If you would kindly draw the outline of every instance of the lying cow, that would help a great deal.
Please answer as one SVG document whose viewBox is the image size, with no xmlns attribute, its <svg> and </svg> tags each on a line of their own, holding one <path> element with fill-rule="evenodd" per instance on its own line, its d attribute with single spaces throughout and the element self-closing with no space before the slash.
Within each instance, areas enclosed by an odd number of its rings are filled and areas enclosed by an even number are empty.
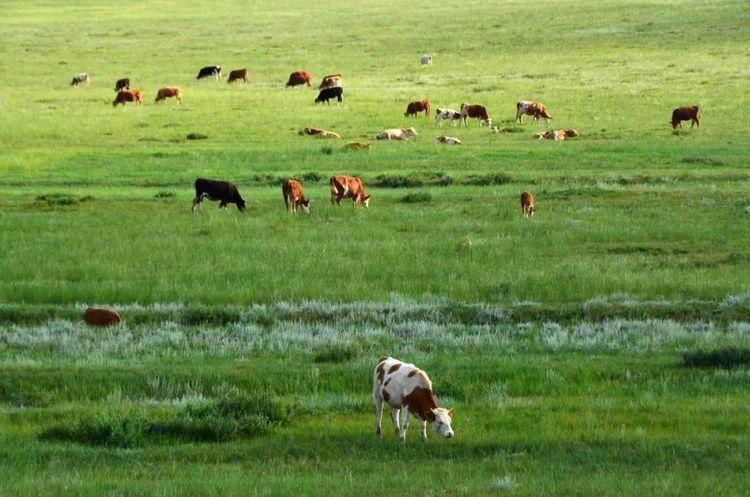
<svg viewBox="0 0 750 497">
<path fill-rule="evenodd" d="M 417 136 L 416 128 L 410 127 L 412 128 L 388 129 L 384 130 L 376 136 L 376 139 L 381 140 L 399 140 L 408 141 L 409 138 L 413 136 Z"/>
<path fill-rule="evenodd" d="M 320 90 L 327 88 L 339 87 L 342 86 L 342 79 L 341 74 L 331 74 L 333 75 L 328 75 L 324 77 L 319 87 L 319 91 Z"/>
<path fill-rule="evenodd" d="M 205 178 L 197 178 L 194 185 L 196 193 L 193 203 L 192 211 L 195 212 L 199 207 L 202 211 L 202 201 L 206 199 L 214 201 L 220 201 L 220 208 L 226 209 L 228 203 L 235 203 L 240 211 L 245 211 L 246 203 L 238 191 L 237 187 L 232 183 L 226 181 L 203 179 Z"/>
<path fill-rule="evenodd" d="M 230 71 L 227 83 L 230 84 L 236 81 L 240 81 L 247 82 L 249 81 L 248 71 L 247 67 L 242 69 L 234 70 Z"/>
<path fill-rule="evenodd" d="M 213 76 L 218 80 L 220 80 L 222 76 L 221 75 L 221 66 L 217 65 L 212 66 L 208 66 L 201 68 L 198 75 L 196 79 L 201 80 L 199 79 L 207 78 Z"/>
<path fill-rule="evenodd" d="M 303 133 L 311 136 L 316 136 L 324 138 L 340 138 L 339 134 L 335 132 L 318 128 L 311 127 L 307 127 L 303 129 Z"/>
<path fill-rule="evenodd" d="M 573 129 L 565 130 L 552 130 L 544 132 L 539 132 L 534 135 L 540 140 L 547 139 L 551 139 L 555 141 L 560 141 L 566 138 L 574 138 L 578 136 L 577 131 Z"/>
<path fill-rule="evenodd" d="M 442 120 L 447 120 L 453 125 L 461 120 L 461 113 L 456 111 L 452 109 L 441 109 L 436 109 L 435 124 L 440 126 Z"/>
<path fill-rule="evenodd" d="M 338 103 L 342 103 L 343 87 L 333 87 L 331 88 L 326 88 L 320 91 L 318 96 L 315 100 L 315 103 L 325 102 L 330 104 L 329 100 L 335 98 L 336 98 Z"/>
<path fill-rule="evenodd" d="M 516 105 L 517 110 L 516 121 L 522 124 L 522 115 L 532 115 L 534 123 L 543 117 L 548 123 L 552 118 L 544 105 L 538 102 L 532 101 L 518 101 Z"/>
<path fill-rule="evenodd" d="M 417 117 L 417 113 L 424 111 L 426 117 L 430 116 L 430 103 L 429 98 L 421 101 L 414 101 L 408 104 L 406 112 L 404 114 L 405 117 L 412 116 Z"/>
<path fill-rule="evenodd" d="M 454 145 L 460 145 L 461 141 L 457 138 L 448 136 L 438 136 L 435 140 L 437 144 Z"/>
<path fill-rule="evenodd" d="M 290 178 L 283 183 L 282 188 L 282 192 L 288 213 L 291 209 L 291 212 L 296 214 L 298 206 L 301 206 L 304 213 L 309 213 L 310 200 L 305 198 L 303 191 L 302 184 L 297 180 Z"/>
<path fill-rule="evenodd" d="M 117 93 L 116 97 L 113 102 L 113 106 L 115 107 L 119 104 L 125 105 L 126 102 L 134 102 L 138 105 L 142 104 L 144 92 L 139 89 L 130 90 L 132 89 L 123 89 Z"/>
<path fill-rule="evenodd" d="M 181 103 L 182 97 L 181 88 L 174 86 L 159 89 L 155 98 L 155 102 L 161 102 L 168 98 L 174 97 L 178 103 Z"/>
<path fill-rule="evenodd" d="M 691 130 L 694 125 L 700 126 L 700 115 L 698 106 L 689 106 L 687 107 L 681 107 L 674 110 L 672 114 L 671 124 L 674 130 L 678 127 L 682 128 L 681 121 L 691 120 Z"/>
<path fill-rule="evenodd" d="M 122 322 L 122 318 L 115 309 L 104 307 L 88 307 L 84 313 L 84 320 L 88 325 L 95 326 L 111 326 L 119 324 Z"/>
<path fill-rule="evenodd" d="M 461 106 L 461 118 L 465 127 L 469 124 L 467 122 L 469 118 L 477 118 L 479 122 L 479 126 L 481 127 L 483 122 L 490 126 L 491 126 L 493 120 L 489 117 L 485 107 L 477 104 L 473 104 L 463 103 Z"/>
<path fill-rule="evenodd" d="M 115 84 L 114 91 L 118 92 L 122 89 L 129 89 L 130 87 L 130 79 L 128 78 L 121 78 L 123 79 L 118 79 Z"/>
<path fill-rule="evenodd" d="M 535 204 L 533 196 L 530 191 L 524 191 L 520 197 L 520 201 L 522 209 L 523 216 L 529 219 L 534 215 L 535 211 Z"/>
<path fill-rule="evenodd" d="M 83 84 L 87 86 L 90 86 L 90 78 L 88 74 L 86 73 L 80 73 L 74 75 L 70 84 L 72 86 L 78 86 L 79 84 Z"/>
<path fill-rule="evenodd" d="M 309 72 L 303 71 L 296 71 L 291 73 L 285 87 L 292 87 L 305 84 L 311 88 L 312 76 Z"/>
<path fill-rule="evenodd" d="M 360 142 L 356 141 L 354 142 L 350 142 L 346 144 L 343 148 L 350 150 L 370 150 L 371 146 L 370 143 L 364 142 Z"/>
<path fill-rule="evenodd" d="M 452 411 L 438 406 L 435 396 L 432 389 L 432 384 L 426 373 L 412 364 L 405 363 L 390 357 L 381 357 L 375 369 L 373 375 L 373 397 L 375 405 L 376 431 L 377 436 L 382 436 L 382 420 L 383 404 L 386 403 L 391 409 L 391 415 L 395 431 L 401 441 L 405 443 L 405 436 L 408 425 L 408 418 L 409 412 L 418 419 L 420 424 L 420 437 L 425 442 L 427 438 L 426 426 L 428 421 L 438 434 L 447 438 L 451 438 L 455 435 L 452 426 Z"/>
<path fill-rule="evenodd" d="M 370 195 L 365 195 L 364 187 L 360 178 L 353 176 L 348 176 L 338 175 L 330 178 L 329 183 L 331 195 L 331 204 L 340 205 L 342 198 L 351 198 L 353 202 L 353 208 L 356 208 L 357 204 L 361 201 L 365 208 L 369 207 Z"/>
</svg>

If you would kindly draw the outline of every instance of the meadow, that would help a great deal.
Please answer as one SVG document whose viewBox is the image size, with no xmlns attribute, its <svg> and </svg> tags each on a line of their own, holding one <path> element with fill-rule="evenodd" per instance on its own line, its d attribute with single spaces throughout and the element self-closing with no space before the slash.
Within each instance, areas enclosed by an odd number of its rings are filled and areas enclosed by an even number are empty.
<svg viewBox="0 0 750 497">
<path fill-rule="evenodd" d="M 750 14 L 743 1 L 616 1 L 484 2 L 337 2 L 129 2 L 127 7 L 99 1 L 58 3 L 8 1 L 0 18 L 0 443 L 0 495 L 380 495 L 395 491 L 418 495 L 745 495 L 750 464 L 748 337 L 750 318 L 750 140 L 743 128 L 748 106 Z M 454 408 L 456 439 L 420 442 L 413 422 L 403 446 L 389 430 L 381 441 L 374 434 L 369 380 L 378 357 L 389 353 L 429 372 L 441 404 Z M 477 126 L 435 128 L 433 119 L 403 117 L 408 102 L 428 97 L 435 107 L 486 106 L 500 134 Z M 245 213 L 207 203 L 199 214 L 190 212 L 196 177 L 232 180 L 249 203 Z M 325 74 L 343 74 L 344 105 L 314 105 L 315 89 L 284 89 L 290 71 L 310 70 L 316 85 Z M 370 209 L 330 206 L 327 179 L 334 174 L 359 174 L 372 198 Z M 290 175 L 301 179 L 313 204 L 310 216 L 287 214 L 279 186 Z M 95 304 L 116 306 L 126 323 L 108 330 L 89 329 L 80 321 L 84 307 Z M 114 80 L 126 76 L 146 92 L 144 106 L 112 107 Z M 554 118 L 551 123 L 514 123 L 516 100 L 542 100 Z M 249 68 L 251 82 L 195 81 L 199 67 Z M 701 127 L 671 130 L 671 109 L 693 104 L 702 107 Z M 373 137 L 384 128 L 410 126 L 420 134 L 408 142 L 378 143 Z M 575 128 L 581 136 L 565 142 L 537 141 L 533 133 L 552 128 Z M 158 87 L 180 85 L 184 103 L 153 103 Z M 533 220 L 522 219 L 518 197 L 526 189 L 534 193 L 538 210 Z M 337 131 L 342 140 L 320 140 L 299 134 L 308 125 Z M 459 137 L 461 147 L 440 147 L 433 140 L 440 133 Z M 71 88 L 71 76 L 86 70 L 92 86 Z M 346 151 L 345 142 L 370 141 L 370 151 Z M 433 54 L 433 66 L 419 65 L 423 53 Z"/>
</svg>

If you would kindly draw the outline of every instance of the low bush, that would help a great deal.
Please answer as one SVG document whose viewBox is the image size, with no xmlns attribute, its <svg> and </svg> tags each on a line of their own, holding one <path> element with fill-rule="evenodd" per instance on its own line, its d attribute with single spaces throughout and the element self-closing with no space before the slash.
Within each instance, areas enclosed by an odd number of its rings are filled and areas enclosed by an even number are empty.
<svg viewBox="0 0 750 497">
<path fill-rule="evenodd" d="M 700 368 L 716 368 L 729 369 L 746 365 L 750 365 L 750 349 L 731 347 L 709 351 L 696 351 L 683 353 L 683 361 L 686 366 Z"/>
</svg>

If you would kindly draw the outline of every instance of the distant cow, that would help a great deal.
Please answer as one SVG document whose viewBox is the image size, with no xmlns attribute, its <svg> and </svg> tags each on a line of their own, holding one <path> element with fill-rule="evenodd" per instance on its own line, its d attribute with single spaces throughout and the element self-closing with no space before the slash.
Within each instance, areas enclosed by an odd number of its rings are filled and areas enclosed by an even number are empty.
<svg viewBox="0 0 750 497">
<path fill-rule="evenodd" d="M 121 316 L 114 309 L 102 307 L 88 307 L 84 313 L 84 320 L 88 325 L 97 326 L 110 326 L 120 324 L 122 320 Z"/>
<path fill-rule="evenodd" d="M 197 178 L 194 185 L 196 193 L 193 203 L 193 213 L 199 208 L 202 210 L 202 201 L 206 199 L 214 201 L 220 201 L 220 208 L 226 208 L 228 203 L 235 203 L 241 212 L 245 209 L 246 203 L 238 191 L 237 187 L 232 183 L 226 181 L 203 179 L 205 178 Z"/>
<path fill-rule="evenodd" d="M 309 72 L 303 71 L 297 71 L 290 74 L 288 81 L 285 86 L 288 87 L 292 86 L 292 87 L 305 84 L 310 88 L 312 80 L 312 76 Z"/>
<path fill-rule="evenodd" d="M 432 56 L 427 54 L 423 54 L 421 58 L 421 64 L 424 65 L 431 65 L 432 63 Z"/>
<path fill-rule="evenodd" d="M 121 78 L 123 79 L 118 79 L 115 84 L 114 91 L 118 92 L 122 89 L 129 89 L 130 87 L 130 79 L 128 78 Z"/>
<path fill-rule="evenodd" d="M 303 133 L 312 136 L 316 136 L 324 138 L 339 138 L 341 137 L 338 133 L 331 131 L 319 128 L 311 127 L 307 127 L 303 129 Z"/>
<path fill-rule="evenodd" d="M 329 182 L 331 194 L 331 204 L 340 205 L 342 198 L 352 198 L 354 209 L 357 205 L 361 201 L 365 208 L 369 207 L 370 195 L 365 195 L 364 187 L 359 177 L 338 175 L 330 178 Z"/>
<path fill-rule="evenodd" d="M 339 87 L 334 87 L 330 88 L 326 88 L 320 91 L 318 96 L 315 100 L 315 103 L 325 102 L 330 104 L 329 100 L 335 98 L 336 98 L 338 103 L 341 103 L 342 101 L 343 88 Z"/>
<path fill-rule="evenodd" d="M 249 80 L 248 71 L 247 67 L 242 69 L 234 70 L 230 71 L 227 83 L 232 83 L 240 80 L 244 82 L 248 82 Z"/>
<path fill-rule="evenodd" d="M 212 66 L 208 66 L 201 68 L 197 77 L 198 80 L 209 77 L 214 76 L 217 80 L 221 79 L 221 66 L 217 65 Z"/>
<path fill-rule="evenodd" d="M 426 373 L 415 366 L 390 357 L 381 357 L 373 373 L 373 397 L 375 405 L 376 431 L 377 436 L 382 436 L 382 418 L 383 404 L 386 403 L 391 409 L 391 415 L 395 431 L 400 440 L 405 441 L 409 412 L 418 419 L 420 424 L 420 436 L 423 441 L 427 440 L 426 426 L 428 421 L 439 435 L 450 439 L 455 435 L 452 426 L 452 411 L 438 406 L 437 402 L 432 389 L 432 383 Z"/>
<path fill-rule="evenodd" d="M 535 211 L 535 206 L 534 199 L 530 191 L 525 191 L 520 195 L 520 200 L 523 216 L 530 219 L 534 215 Z"/>
<path fill-rule="evenodd" d="M 435 122 L 436 125 L 440 126 L 442 120 L 448 120 L 452 125 L 461 120 L 461 113 L 456 111 L 452 109 L 441 109 L 436 109 Z"/>
<path fill-rule="evenodd" d="M 123 89 L 117 93 L 116 97 L 113 102 L 113 106 L 117 106 L 119 104 L 123 104 L 123 107 L 126 102 L 134 102 L 138 105 L 142 104 L 144 92 L 139 89 Z"/>
<path fill-rule="evenodd" d="M 165 87 L 158 90 L 155 102 L 159 102 L 163 101 L 168 98 L 174 97 L 178 103 L 181 103 L 182 97 L 181 88 L 174 86 L 169 87 Z"/>
<path fill-rule="evenodd" d="M 88 74 L 86 73 L 79 73 L 74 75 L 72 80 L 70 84 L 72 86 L 78 86 L 79 84 L 83 84 L 87 86 L 91 85 L 90 84 L 90 78 Z"/>
<path fill-rule="evenodd" d="M 533 121 L 537 122 L 540 118 L 544 118 L 548 123 L 552 118 L 544 105 L 538 102 L 530 101 L 518 101 L 516 105 L 517 110 L 516 121 L 522 124 L 522 115 L 529 115 L 533 116 Z"/>
<path fill-rule="evenodd" d="M 310 200 L 304 197 L 302 184 L 297 180 L 291 178 L 283 183 L 282 188 L 283 197 L 288 211 L 295 213 L 297 212 L 297 207 L 301 206 L 304 213 L 309 213 Z"/>
<path fill-rule="evenodd" d="M 467 122 L 469 118 L 477 118 L 479 122 L 479 126 L 481 127 L 483 122 L 490 126 L 492 123 L 492 119 L 488 115 L 486 108 L 483 105 L 463 103 L 461 106 L 461 118 L 465 127 L 469 124 Z"/>
<path fill-rule="evenodd" d="M 408 104 L 407 109 L 404 115 L 405 117 L 412 116 L 417 117 L 418 112 L 424 111 L 426 118 L 430 115 L 430 99 L 425 99 L 421 101 L 414 101 Z"/>
<path fill-rule="evenodd" d="M 689 106 L 687 107 L 681 107 L 674 110 L 672 114 L 671 124 L 674 130 L 678 127 L 682 128 L 681 121 L 691 120 L 691 130 L 694 125 L 700 126 L 700 115 L 698 106 Z"/>
<path fill-rule="evenodd" d="M 354 142 L 350 142 L 346 144 L 343 148 L 350 150 L 369 150 L 372 148 L 371 147 L 370 143 L 364 142 L 360 142 L 356 141 Z"/>
<path fill-rule="evenodd" d="M 536 133 L 535 136 L 540 140 L 547 139 L 551 139 L 555 141 L 560 141 L 566 138 L 574 138 L 578 136 L 578 132 L 574 129 L 564 130 L 551 130 L 549 131 Z"/>
<path fill-rule="evenodd" d="M 339 87 L 342 86 L 342 79 L 341 74 L 333 74 L 324 77 L 319 87 L 320 90 L 327 88 Z"/>
<path fill-rule="evenodd" d="M 437 144 L 454 145 L 460 145 L 461 141 L 457 138 L 448 136 L 438 136 L 435 140 Z"/>
<path fill-rule="evenodd" d="M 384 130 L 376 136 L 376 139 L 381 140 L 400 140 L 407 141 L 410 137 L 418 135 L 414 127 L 409 128 L 391 129 Z"/>
</svg>

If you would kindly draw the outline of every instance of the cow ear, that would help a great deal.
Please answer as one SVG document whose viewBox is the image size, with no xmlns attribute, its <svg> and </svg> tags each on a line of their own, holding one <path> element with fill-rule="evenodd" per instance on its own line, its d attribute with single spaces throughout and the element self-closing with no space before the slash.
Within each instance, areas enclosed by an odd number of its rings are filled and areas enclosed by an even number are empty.
<svg viewBox="0 0 750 497">
<path fill-rule="evenodd" d="M 447 414 L 450 415 L 448 416 L 452 418 L 452 415 L 453 409 L 449 409 L 447 412 Z"/>
</svg>

